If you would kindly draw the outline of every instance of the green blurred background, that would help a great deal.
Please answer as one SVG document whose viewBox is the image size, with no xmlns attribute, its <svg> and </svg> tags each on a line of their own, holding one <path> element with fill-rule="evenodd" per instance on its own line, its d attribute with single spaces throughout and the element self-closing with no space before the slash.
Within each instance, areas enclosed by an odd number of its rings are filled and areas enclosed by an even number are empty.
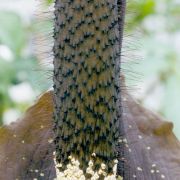
<svg viewBox="0 0 180 180">
<path fill-rule="evenodd" d="M 133 0 L 128 2 L 127 15 L 127 19 L 124 48 L 124 61 L 128 61 L 122 67 L 129 70 L 124 70 L 129 88 L 132 95 L 141 103 L 153 111 L 159 113 L 169 121 L 171 121 L 175 124 L 174 131 L 180 139 L 180 115 L 179 111 L 180 107 L 180 25 L 180 0 Z M 0 7 L 0 94 L 0 124 L 8 124 L 20 117 L 25 110 L 38 98 L 36 97 L 51 87 L 51 74 L 48 70 L 52 68 L 52 64 L 48 64 L 38 52 L 44 51 L 43 46 L 34 46 L 34 40 L 38 34 L 38 29 L 44 29 L 48 22 L 45 22 L 38 26 L 37 20 L 40 16 L 35 15 L 41 5 L 37 5 L 37 0 L 10 0 L 2 1 Z M 47 0 L 46 4 L 51 3 L 51 0 Z"/>
</svg>

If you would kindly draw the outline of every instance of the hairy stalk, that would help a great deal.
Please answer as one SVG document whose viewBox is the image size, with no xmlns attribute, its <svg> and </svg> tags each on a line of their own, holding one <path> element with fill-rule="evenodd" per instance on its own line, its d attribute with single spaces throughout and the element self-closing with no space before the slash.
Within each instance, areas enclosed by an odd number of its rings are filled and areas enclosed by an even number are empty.
<svg viewBox="0 0 180 180">
<path fill-rule="evenodd" d="M 109 0 L 55 0 L 55 7 L 54 50 L 54 102 L 55 106 L 54 113 L 54 120 L 55 124 L 54 129 L 55 133 L 56 157 L 56 161 L 61 164 L 60 170 L 65 170 L 70 161 L 70 156 L 76 159 L 80 162 L 80 167 L 88 177 L 87 171 L 89 160 L 93 160 L 93 171 L 99 171 L 102 165 L 105 164 L 107 174 L 113 174 L 114 161 L 117 157 L 116 148 L 121 129 L 121 123 L 120 80 L 120 59 L 123 27 L 124 17 L 125 1 Z"/>
</svg>

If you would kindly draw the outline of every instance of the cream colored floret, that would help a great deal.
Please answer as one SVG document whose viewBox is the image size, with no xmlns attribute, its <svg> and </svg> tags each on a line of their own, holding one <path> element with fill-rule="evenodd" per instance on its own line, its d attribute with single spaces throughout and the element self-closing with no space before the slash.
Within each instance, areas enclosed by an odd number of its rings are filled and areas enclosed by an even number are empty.
<svg viewBox="0 0 180 180">
<path fill-rule="evenodd" d="M 63 164 L 57 164 L 55 160 L 55 157 L 54 159 L 56 167 L 56 172 L 57 178 L 56 176 L 55 180 L 86 180 L 85 176 L 83 172 L 80 168 L 80 164 L 78 160 L 71 156 L 69 156 L 68 159 L 70 159 L 71 162 L 68 164 L 66 170 L 65 170 L 62 172 L 60 172 L 58 168 L 63 166 L 61 165 Z M 117 165 L 118 161 L 116 160 L 114 160 L 114 164 L 113 173 L 112 175 L 108 175 L 106 171 L 106 164 L 102 163 L 101 166 L 101 167 L 98 172 L 95 172 L 93 169 L 93 160 L 90 160 L 88 164 L 88 168 L 86 169 L 86 173 L 91 175 L 91 176 L 90 180 L 98 180 L 101 175 L 102 175 L 105 177 L 104 180 L 121 180 L 123 179 L 119 176 L 118 175 L 118 179 L 116 175 L 117 169 Z M 94 152 L 93 154 L 94 158 L 96 156 Z"/>
</svg>

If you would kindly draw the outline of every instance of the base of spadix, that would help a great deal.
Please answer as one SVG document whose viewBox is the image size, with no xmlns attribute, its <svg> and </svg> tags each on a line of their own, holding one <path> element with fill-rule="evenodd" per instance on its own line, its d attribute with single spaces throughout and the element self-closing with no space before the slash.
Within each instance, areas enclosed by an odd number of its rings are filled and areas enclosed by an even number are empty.
<svg viewBox="0 0 180 180">
<path fill-rule="evenodd" d="M 117 171 L 117 165 L 118 161 L 116 160 L 114 160 L 113 174 L 107 174 L 106 171 L 106 165 L 102 163 L 100 168 L 99 171 L 94 171 L 93 168 L 93 160 L 90 159 L 89 164 L 88 162 L 88 167 L 86 170 L 86 174 L 84 174 L 83 170 L 80 169 L 80 164 L 78 160 L 71 156 L 69 156 L 70 163 L 67 165 L 65 170 L 63 171 L 58 170 L 64 165 L 56 163 L 55 157 L 54 159 L 56 171 L 56 176 L 55 180 L 87 180 L 85 179 L 92 180 L 98 180 L 103 177 L 104 180 L 123 180 L 122 177 L 116 175 Z M 93 153 L 92 156 L 95 156 L 95 153 Z M 87 178 L 87 174 L 88 176 L 90 178 Z"/>
</svg>

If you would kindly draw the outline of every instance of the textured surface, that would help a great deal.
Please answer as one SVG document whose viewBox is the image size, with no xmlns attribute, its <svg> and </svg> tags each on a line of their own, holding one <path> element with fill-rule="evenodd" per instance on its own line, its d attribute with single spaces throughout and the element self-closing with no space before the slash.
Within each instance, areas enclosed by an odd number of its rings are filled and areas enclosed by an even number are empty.
<svg viewBox="0 0 180 180">
<path fill-rule="evenodd" d="M 46 92 L 46 95 L 41 97 L 39 101 L 35 105 L 28 109 L 24 117 L 18 123 L 14 123 L 7 127 L 0 127 L 0 180 L 16 180 L 16 178 L 20 180 L 31 180 L 35 178 L 39 180 L 43 180 L 47 179 L 52 180 L 55 176 L 55 167 L 53 159 L 53 155 L 54 147 L 52 137 L 53 137 L 52 126 L 52 122 L 48 120 L 50 120 L 52 116 L 53 107 L 52 100 L 52 94 Z"/>
<path fill-rule="evenodd" d="M 129 180 L 135 179 L 138 180 L 160 180 L 164 179 L 169 180 L 179 180 L 180 174 L 180 144 L 172 132 L 172 123 L 166 122 L 156 115 L 137 104 L 127 93 L 123 93 L 124 100 L 123 105 L 124 108 L 123 119 L 127 141 L 124 141 L 125 146 L 128 153 L 128 158 L 123 159 L 125 162 L 125 166 L 129 172 L 124 179 Z M 44 94 L 38 101 L 38 102 L 27 111 L 22 121 L 11 125 L 11 126 L 0 128 L 0 179 L 5 180 L 10 180 L 18 178 L 21 180 L 31 180 L 36 177 L 39 180 L 52 180 L 55 176 L 55 169 L 52 154 L 55 148 L 51 140 L 53 138 L 52 123 L 53 125 L 52 116 L 53 104 L 52 99 L 52 95 L 50 92 Z M 40 176 L 40 174 L 44 172 L 44 176 Z M 21 159 L 25 156 L 25 160 Z M 12 136 L 16 134 L 16 137 Z"/>
<path fill-rule="evenodd" d="M 167 122 L 157 115 L 141 106 L 136 102 L 130 96 L 123 93 L 123 123 L 125 131 L 125 141 L 120 143 L 125 144 L 125 148 L 124 165 L 125 169 L 120 169 L 117 171 L 124 171 L 124 179 L 127 180 L 135 179 L 140 180 L 158 180 L 163 179 L 172 180 L 170 179 L 176 180 L 180 179 L 180 143 L 174 135 L 172 131 L 174 125 L 170 122 Z M 121 149 L 118 150 L 121 151 Z"/>
<path fill-rule="evenodd" d="M 98 170 L 102 162 L 106 164 L 108 168 L 108 172 L 112 172 L 113 162 L 116 158 L 115 147 L 118 141 L 119 133 L 119 121 L 121 113 L 121 109 L 118 105 L 120 104 L 120 82 L 118 81 L 120 74 L 120 61 L 121 33 L 118 29 L 122 29 L 120 21 L 122 17 L 118 6 L 117 1 L 113 0 L 68 0 L 55 1 L 55 24 L 54 37 L 55 41 L 54 48 L 54 94 L 55 110 L 54 114 L 55 124 L 54 131 L 55 129 L 56 158 L 58 162 L 63 164 L 62 168 L 69 163 L 68 156 L 72 156 L 79 159 L 81 168 L 86 169 L 89 161 L 92 157 L 92 153 L 96 154 L 94 161 L 96 170 Z"/>
</svg>

